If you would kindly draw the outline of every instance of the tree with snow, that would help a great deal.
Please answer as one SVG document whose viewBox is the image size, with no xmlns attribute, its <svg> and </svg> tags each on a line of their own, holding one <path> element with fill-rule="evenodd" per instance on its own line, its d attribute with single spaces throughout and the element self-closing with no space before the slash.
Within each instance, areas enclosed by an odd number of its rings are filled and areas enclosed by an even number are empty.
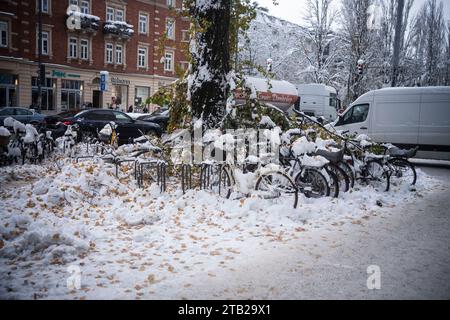
<svg viewBox="0 0 450 320">
<path fill-rule="evenodd" d="M 446 34 L 447 27 L 444 19 L 443 10 L 443 3 L 435 0 L 429 0 L 423 6 L 415 18 L 410 37 L 411 47 L 409 53 L 414 62 L 414 64 L 411 69 L 414 73 L 417 85 L 440 85 L 445 83 L 445 66 Z"/>
<path fill-rule="evenodd" d="M 190 50 L 192 57 L 192 71 L 188 79 L 188 95 L 191 101 L 192 115 L 194 119 L 202 119 L 203 123 L 206 128 L 214 128 L 224 116 L 226 104 L 230 88 L 229 83 L 231 70 L 230 63 L 230 40 L 229 35 L 230 29 L 231 7 L 231 0 L 197 0 L 192 2 L 190 10 L 197 28 L 195 35 L 191 41 Z"/>
<path fill-rule="evenodd" d="M 342 81 L 339 65 L 340 61 L 340 41 L 334 30 L 333 31 L 337 13 L 332 7 L 333 0 L 307 0 L 307 8 L 305 18 L 305 25 L 300 35 L 299 42 L 301 51 L 304 55 L 304 65 L 306 66 L 301 75 L 305 82 L 321 83 L 329 85 L 335 85 Z"/>
</svg>

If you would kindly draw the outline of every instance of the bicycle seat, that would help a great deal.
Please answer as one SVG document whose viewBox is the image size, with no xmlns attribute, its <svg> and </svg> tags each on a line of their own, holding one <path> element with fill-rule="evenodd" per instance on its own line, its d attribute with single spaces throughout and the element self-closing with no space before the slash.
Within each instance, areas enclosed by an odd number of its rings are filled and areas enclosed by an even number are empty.
<svg viewBox="0 0 450 320">
<path fill-rule="evenodd" d="M 321 156 L 333 163 L 336 163 L 343 160 L 344 158 L 344 150 L 342 149 L 336 152 L 334 152 L 322 149 L 320 149 L 315 152 L 315 155 Z"/>
<path fill-rule="evenodd" d="M 395 147 L 394 148 L 390 148 L 388 151 L 388 153 L 391 157 L 410 158 L 414 157 L 417 154 L 418 148 L 417 148 L 406 150 Z"/>
</svg>

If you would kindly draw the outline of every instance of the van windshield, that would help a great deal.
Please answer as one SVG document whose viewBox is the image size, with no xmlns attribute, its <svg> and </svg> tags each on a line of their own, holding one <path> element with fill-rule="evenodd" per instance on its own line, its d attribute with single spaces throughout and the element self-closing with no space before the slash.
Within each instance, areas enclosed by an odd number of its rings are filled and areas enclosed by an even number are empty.
<svg viewBox="0 0 450 320">
<path fill-rule="evenodd" d="M 363 104 L 359 105 L 356 105 L 346 112 L 343 119 L 343 124 L 348 124 L 364 122 L 367 118 L 369 111 L 369 104 Z"/>
</svg>

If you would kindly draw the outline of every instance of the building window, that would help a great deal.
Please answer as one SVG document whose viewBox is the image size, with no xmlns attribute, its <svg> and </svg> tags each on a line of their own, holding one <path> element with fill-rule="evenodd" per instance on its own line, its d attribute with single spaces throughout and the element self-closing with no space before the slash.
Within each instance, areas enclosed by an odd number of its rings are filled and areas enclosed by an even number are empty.
<svg viewBox="0 0 450 320">
<path fill-rule="evenodd" d="M 186 71 L 189 67 L 189 63 L 187 62 L 180 62 L 180 69 L 184 71 Z"/>
<path fill-rule="evenodd" d="M 146 61 L 147 53 L 147 48 L 141 47 L 139 47 L 138 50 L 138 67 L 146 67 L 147 65 Z"/>
<path fill-rule="evenodd" d="M 190 40 L 190 35 L 188 30 L 182 30 L 182 41 L 185 42 L 189 42 Z"/>
<path fill-rule="evenodd" d="M 111 43 L 107 43 L 106 46 L 106 63 L 113 63 L 113 45 Z"/>
<path fill-rule="evenodd" d="M 42 43 L 42 54 L 45 55 L 49 55 L 49 40 L 50 42 L 49 32 L 43 31 L 42 34 L 42 39 L 41 37 Z"/>
<path fill-rule="evenodd" d="M 110 7 L 107 7 L 106 12 L 106 21 L 114 21 L 114 9 Z"/>
<path fill-rule="evenodd" d="M 9 36 L 8 27 L 8 22 L 4 21 L 0 21 L 0 47 L 8 47 L 8 40 Z"/>
<path fill-rule="evenodd" d="M 168 19 L 166 22 L 166 34 L 169 39 L 175 39 L 175 21 L 171 19 Z"/>
<path fill-rule="evenodd" d="M 167 0 L 166 2 L 168 7 L 175 7 L 175 0 Z"/>
<path fill-rule="evenodd" d="M 89 58 L 89 41 L 85 39 L 81 39 L 80 44 L 80 58 L 86 60 L 90 59 Z"/>
<path fill-rule="evenodd" d="M 68 80 L 62 79 L 61 98 L 61 106 L 62 110 L 67 110 L 80 109 L 82 104 L 82 97 L 83 83 L 80 81 L 72 80 Z"/>
<path fill-rule="evenodd" d="M 146 100 L 150 97 L 150 87 L 144 87 L 136 86 L 135 89 L 135 106 L 137 107 L 141 107 L 141 106 L 146 104 Z"/>
<path fill-rule="evenodd" d="M 85 14 L 89 14 L 90 12 L 90 1 L 84 0 L 82 0 L 81 3 L 80 7 L 81 11 L 81 13 Z"/>
<path fill-rule="evenodd" d="M 17 86 L 18 76 L 8 73 L 0 73 L 0 106 L 11 107 L 17 106 L 17 102 L 18 90 Z"/>
<path fill-rule="evenodd" d="M 164 70 L 170 72 L 174 71 L 173 70 L 173 67 L 174 63 L 173 62 L 173 58 L 174 54 L 171 52 L 166 52 L 165 55 Z"/>
<path fill-rule="evenodd" d="M 106 10 L 106 21 L 117 21 L 124 22 L 125 20 L 124 10 L 122 9 L 115 8 L 111 7 L 107 7 Z"/>
<path fill-rule="evenodd" d="M 140 15 L 139 13 L 139 33 L 143 34 L 147 34 L 148 30 L 147 31 L 148 25 L 148 15 L 146 14 L 141 13 Z"/>
<path fill-rule="evenodd" d="M 71 37 L 70 39 L 69 37 L 69 58 L 77 58 L 78 56 L 77 50 L 78 44 L 78 39 L 76 38 Z"/>
<path fill-rule="evenodd" d="M 116 55 L 116 64 L 117 64 L 121 65 L 123 62 L 123 49 L 122 45 L 116 45 L 115 51 Z"/>
<path fill-rule="evenodd" d="M 118 21 L 123 22 L 124 20 L 124 11 L 121 9 L 116 9 L 115 12 L 115 20 Z"/>
<path fill-rule="evenodd" d="M 41 7 L 42 13 L 44 13 L 48 14 L 50 11 L 49 0 L 39 0 L 37 1 L 41 1 Z M 37 5 L 39 6 L 39 4 Z M 38 8 L 39 11 L 39 7 Z"/>
<path fill-rule="evenodd" d="M 54 102 L 55 94 L 54 90 L 56 89 L 56 79 L 46 78 L 43 85 L 41 90 L 42 94 L 41 106 L 42 110 L 54 110 L 55 104 Z M 32 77 L 32 104 L 37 106 L 38 102 L 38 77 Z"/>
</svg>

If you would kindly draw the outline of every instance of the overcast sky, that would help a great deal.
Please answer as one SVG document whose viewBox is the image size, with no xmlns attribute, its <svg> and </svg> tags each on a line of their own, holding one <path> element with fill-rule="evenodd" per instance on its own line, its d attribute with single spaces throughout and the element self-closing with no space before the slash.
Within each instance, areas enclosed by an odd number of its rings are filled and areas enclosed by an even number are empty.
<svg viewBox="0 0 450 320">
<path fill-rule="evenodd" d="M 301 23 L 304 13 L 306 0 L 278 0 L 279 4 L 278 6 L 274 6 L 272 0 L 255 0 L 262 6 L 267 7 L 271 15 L 275 16 L 294 23 Z M 444 4 L 444 9 L 446 20 L 450 20 L 450 0 L 442 0 Z M 415 2 L 413 10 L 417 11 L 427 0 L 415 0 Z M 333 0 L 338 4 L 341 0 Z"/>
</svg>

